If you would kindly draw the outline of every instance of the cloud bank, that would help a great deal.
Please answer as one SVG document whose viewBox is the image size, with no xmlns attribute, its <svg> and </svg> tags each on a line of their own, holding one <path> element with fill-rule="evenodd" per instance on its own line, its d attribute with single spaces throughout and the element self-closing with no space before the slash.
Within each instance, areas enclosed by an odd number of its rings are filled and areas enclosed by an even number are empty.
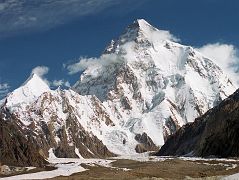
<svg viewBox="0 0 239 180">
<path fill-rule="evenodd" d="M 239 64 L 239 58 L 238 49 L 234 46 L 230 44 L 225 44 L 215 43 L 213 44 L 209 44 L 202 46 L 203 47 L 196 49 L 200 52 L 205 55 L 212 60 L 220 67 L 221 67 L 224 72 L 228 74 L 229 78 L 231 78 L 231 80 L 239 86 L 238 70 Z"/>
<path fill-rule="evenodd" d="M 80 57 L 77 63 L 67 65 L 65 64 L 62 66 L 65 67 L 68 71 L 68 72 L 70 75 L 78 73 L 83 71 L 89 67 L 94 66 L 94 67 L 99 66 L 103 67 L 107 66 L 112 63 L 120 63 L 124 62 L 124 60 L 123 58 L 113 54 L 105 54 L 98 58 L 86 58 Z"/>
</svg>

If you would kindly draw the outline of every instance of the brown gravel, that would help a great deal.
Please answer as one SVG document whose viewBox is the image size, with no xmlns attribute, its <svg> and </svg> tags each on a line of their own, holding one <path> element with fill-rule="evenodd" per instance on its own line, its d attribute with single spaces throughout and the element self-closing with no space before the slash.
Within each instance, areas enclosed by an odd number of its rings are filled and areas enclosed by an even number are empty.
<svg viewBox="0 0 239 180">
<path fill-rule="evenodd" d="M 201 161 L 203 160 L 197 161 L 188 161 L 177 159 L 173 159 L 171 160 L 167 160 L 160 162 L 139 162 L 131 160 L 118 160 L 112 163 L 113 168 L 109 168 L 97 166 L 92 167 L 85 165 L 81 165 L 85 168 L 89 169 L 89 170 L 79 173 L 74 174 L 69 177 L 57 177 L 52 179 L 67 180 L 116 180 L 141 179 L 145 180 L 150 179 L 184 179 L 199 178 L 206 179 L 206 177 L 212 177 L 209 179 L 219 179 L 219 176 L 234 174 L 239 172 L 239 162 L 235 162 Z M 231 166 L 233 164 L 238 164 L 238 167 L 230 170 L 226 170 L 226 167 L 219 164 L 220 163 L 227 164 Z M 131 170 L 125 171 L 119 168 L 126 168 Z"/>
</svg>

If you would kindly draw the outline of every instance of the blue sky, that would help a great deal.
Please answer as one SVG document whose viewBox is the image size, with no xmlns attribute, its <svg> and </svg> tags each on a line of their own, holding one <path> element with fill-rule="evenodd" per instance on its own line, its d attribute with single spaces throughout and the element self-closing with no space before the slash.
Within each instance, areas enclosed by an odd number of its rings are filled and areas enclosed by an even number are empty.
<svg viewBox="0 0 239 180">
<path fill-rule="evenodd" d="M 232 56 L 234 67 L 237 60 L 237 47 L 239 47 L 239 26 L 238 22 L 239 14 L 239 0 L 122 0 L 15 0 L 0 0 L 0 96 L 11 90 L 16 88 L 25 81 L 32 71 L 39 73 L 50 82 L 55 81 L 55 85 L 63 83 L 68 81 L 71 85 L 79 78 L 79 74 L 69 75 L 68 71 L 63 67 L 63 64 L 75 63 L 81 57 L 98 57 L 110 41 L 112 39 L 117 38 L 128 25 L 132 23 L 135 19 L 142 18 L 146 20 L 151 24 L 160 29 L 169 30 L 172 34 L 180 39 L 182 44 L 191 45 L 198 48 L 210 44 L 214 46 L 206 46 L 204 52 L 208 53 L 220 51 L 220 53 L 227 56 L 221 61 L 229 61 Z M 37 66 L 45 66 L 42 68 Z"/>
</svg>

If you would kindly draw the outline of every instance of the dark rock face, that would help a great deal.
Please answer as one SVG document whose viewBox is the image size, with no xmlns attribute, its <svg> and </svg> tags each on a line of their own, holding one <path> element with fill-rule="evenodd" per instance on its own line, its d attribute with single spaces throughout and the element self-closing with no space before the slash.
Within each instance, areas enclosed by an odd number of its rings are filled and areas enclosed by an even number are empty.
<svg viewBox="0 0 239 180">
<path fill-rule="evenodd" d="M 208 156 L 227 157 L 239 157 L 239 145 L 238 141 L 239 137 L 239 89 L 232 95 L 223 101 L 217 106 L 210 110 L 200 118 L 196 119 L 194 123 L 188 124 L 179 129 L 175 134 L 169 137 L 165 144 L 160 150 L 157 154 L 162 156 L 169 155 L 177 156 L 178 155 L 190 155 L 206 157 Z"/>
<path fill-rule="evenodd" d="M 68 129 L 68 133 L 72 138 L 76 147 L 77 148 L 78 148 L 81 155 L 85 158 L 100 158 L 111 157 L 115 156 L 114 154 L 110 152 L 104 144 L 95 136 L 86 132 L 82 126 L 71 119 L 69 119 L 67 126 L 69 130 Z M 68 152 L 70 149 L 69 145 L 66 140 L 66 143 L 63 145 L 61 146 L 66 147 L 64 152 Z M 72 152 L 73 150 L 72 155 L 70 158 L 77 156 L 76 155 L 73 147 Z"/>
<path fill-rule="evenodd" d="M 151 138 L 145 133 L 144 132 L 141 136 L 141 134 L 137 134 L 135 137 L 135 140 L 139 142 L 140 143 L 136 145 L 135 149 L 137 153 L 141 153 L 149 151 L 154 151 L 158 150 L 158 148 L 153 142 Z"/>
<path fill-rule="evenodd" d="M 40 147 L 36 144 L 34 139 L 32 137 L 32 133 L 31 131 L 23 132 L 23 131 L 19 126 L 16 119 L 13 117 L 7 121 L 3 120 L 2 116 L 1 118 L 0 116 L 0 164 L 4 164 L 16 166 L 43 166 L 48 163 L 47 162 L 41 154 Z"/>
</svg>

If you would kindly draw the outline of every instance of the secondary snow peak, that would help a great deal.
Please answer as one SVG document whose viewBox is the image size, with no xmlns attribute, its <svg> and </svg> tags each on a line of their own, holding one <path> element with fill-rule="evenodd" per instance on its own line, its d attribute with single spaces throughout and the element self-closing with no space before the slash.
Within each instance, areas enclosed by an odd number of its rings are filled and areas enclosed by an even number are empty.
<svg viewBox="0 0 239 180">
<path fill-rule="evenodd" d="M 50 90 L 50 89 L 46 82 L 40 77 L 37 74 L 33 73 L 32 73 L 28 79 L 18 88 L 8 95 L 7 100 L 7 107 L 12 108 L 17 107 L 21 104 L 28 104 L 32 102 L 38 98 L 41 94 Z"/>
</svg>

